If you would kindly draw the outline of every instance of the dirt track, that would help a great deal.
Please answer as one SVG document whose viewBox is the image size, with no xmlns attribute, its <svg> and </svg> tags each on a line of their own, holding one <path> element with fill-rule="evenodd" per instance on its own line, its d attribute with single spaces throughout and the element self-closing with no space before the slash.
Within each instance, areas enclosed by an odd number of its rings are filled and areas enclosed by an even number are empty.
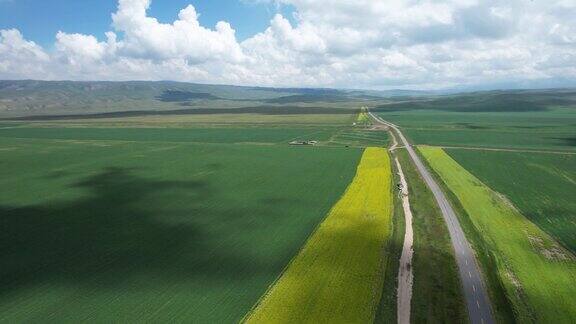
<svg viewBox="0 0 576 324">
<path fill-rule="evenodd" d="M 402 202 L 405 220 L 405 233 L 402 253 L 400 261 L 398 279 L 397 315 L 399 324 L 409 324 L 410 322 L 411 303 L 413 280 L 412 264 L 413 246 L 412 211 L 411 213 L 409 198 L 409 189 L 401 166 L 397 157 L 396 156 L 395 160 L 402 187 L 400 193 L 402 196 Z"/>
</svg>

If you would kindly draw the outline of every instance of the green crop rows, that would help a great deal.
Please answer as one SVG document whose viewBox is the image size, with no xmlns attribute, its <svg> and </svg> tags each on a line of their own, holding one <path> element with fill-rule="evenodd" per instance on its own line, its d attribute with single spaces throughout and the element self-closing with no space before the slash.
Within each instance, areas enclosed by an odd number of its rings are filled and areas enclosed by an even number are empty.
<svg viewBox="0 0 576 324">
<path fill-rule="evenodd" d="M 576 147 L 576 139 L 574 135 L 576 131 L 576 109 L 553 109 L 545 111 L 523 112 L 460 112 L 428 110 L 381 112 L 380 116 L 401 126 L 407 135 L 414 143 L 438 146 L 454 146 L 546 150 L 574 151 Z"/>
<path fill-rule="evenodd" d="M 246 141 L 282 141 L 300 134 L 294 131 L 246 129 L 199 131 L 132 129 L 23 129 L 18 133 L 2 133 L 0 140 L 2 158 L 0 163 L 0 253 L 4 260 L 0 269 L 0 322 L 204 322 L 235 322 L 243 317 L 278 276 L 340 196 L 353 177 L 362 150 L 329 147 L 308 148 L 283 145 L 196 144 L 183 142 L 189 140 L 223 142 Z M 155 142 L 153 138 L 162 138 L 168 142 Z M 58 139 L 39 139 L 34 136 Z"/>
<path fill-rule="evenodd" d="M 455 160 L 494 190 L 506 196 L 526 217 L 553 236 L 574 252 L 576 252 L 576 201 L 574 197 L 576 190 L 576 155 L 530 153 L 478 151 L 460 150 L 455 149 L 447 151 Z"/>
<path fill-rule="evenodd" d="M 329 139 L 330 131 L 307 128 L 234 128 L 230 127 L 212 128 L 129 128 L 117 127 L 113 128 L 55 127 L 20 127 L 0 129 L 0 137 L 23 138 L 39 138 L 81 141 L 86 140 L 120 141 L 155 142 L 190 142 L 213 143 L 241 143 L 245 142 L 264 143 L 285 143 L 295 139 L 311 137 L 320 140 Z"/>
</svg>

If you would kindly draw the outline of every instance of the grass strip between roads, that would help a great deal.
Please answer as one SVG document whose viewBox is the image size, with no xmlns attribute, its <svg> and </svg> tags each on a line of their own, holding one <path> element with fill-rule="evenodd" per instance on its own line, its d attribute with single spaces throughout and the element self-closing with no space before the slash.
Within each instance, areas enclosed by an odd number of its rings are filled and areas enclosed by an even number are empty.
<svg viewBox="0 0 576 324">
<path fill-rule="evenodd" d="M 414 245 L 413 268 L 414 277 L 411 316 L 413 323 L 446 323 L 450 322 L 459 323 L 466 323 L 468 319 L 464 298 L 453 249 L 447 227 L 440 210 L 431 192 L 420 176 L 415 166 L 412 162 L 406 150 L 400 149 L 397 153 L 410 189 L 410 203 L 413 216 Z"/>
<path fill-rule="evenodd" d="M 351 323 L 361 322 L 366 323 L 374 321 L 382 293 L 387 255 L 383 252 L 391 236 L 392 207 L 390 159 L 386 150 L 379 148 L 367 148 L 364 153 L 355 177 L 343 196 L 332 209 L 324 221 L 310 238 L 298 255 L 294 258 L 283 274 L 245 319 L 250 323 L 347 322 Z"/>
<path fill-rule="evenodd" d="M 563 248 L 548 235 L 522 215 L 501 196 L 489 188 L 463 168 L 440 148 L 421 147 L 420 151 L 461 203 L 475 229 L 479 232 L 488 248 L 492 251 L 496 259 L 496 272 L 506 291 L 507 296 L 513 305 L 516 318 L 519 322 L 570 323 L 576 316 L 576 296 L 573 292 L 573 284 L 576 280 L 576 263 L 572 254 Z"/>
</svg>

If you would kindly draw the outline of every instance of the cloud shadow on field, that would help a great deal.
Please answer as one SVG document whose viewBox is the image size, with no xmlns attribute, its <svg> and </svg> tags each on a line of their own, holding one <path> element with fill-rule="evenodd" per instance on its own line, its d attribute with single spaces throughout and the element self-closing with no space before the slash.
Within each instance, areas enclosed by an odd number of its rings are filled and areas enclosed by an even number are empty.
<svg viewBox="0 0 576 324">
<path fill-rule="evenodd" d="M 454 124 L 457 125 L 467 129 L 480 130 L 486 129 L 490 129 L 490 127 L 475 124 L 471 123 L 467 123 L 461 122 L 463 123 L 458 123 Z"/>
<path fill-rule="evenodd" d="M 135 176 L 129 168 L 107 168 L 72 185 L 90 194 L 74 201 L 50 202 L 40 205 L 20 207 L 0 206 L 0 253 L 3 259 L 0 269 L 0 296 L 18 288 L 50 282 L 61 282 L 77 285 L 93 285 L 99 288 L 114 288 L 132 277 L 149 276 L 158 280 L 175 280 L 192 279 L 197 276 L 225 279 L 239 279 L 249 273 L 256 275 L 272 270 L 258 260 L 226 248 L 215 248 L 210 236 L 201 225 L 209 217 L 220 216 L 206 213 L 199 203 L 214 194 L 208 183 L 200 181 L 155 181 Z M 172 205 L 157 207 L 151 201 L 163 195 L 176 196 L 178 201 L 186 200 L 186 206 Z M 229 211 L 226 216 L 238 219 L 249 216 L 244 212 Z M 249 215 L 254 216 L 254 211 L 250 210 Z"/>
<path fill-rule="evenodd" d="M 172 90 L 164 90 L 162 94 L 156 97 L 156 100 L 164 102 L 187 102 L 191 100 L 217 100 L 222 98 L 213 95 L 209 93 L 197 92 L 184 91 Z"/>
<path fill-rule="evenodd" d="M 287 106 L 273 106 L 263 105 L 259 106 L 236 108 L 192 108 L 156 111 L 125 111 L 89 114 L 49 115 L 40 115 L 0 119 L 0 120 L 31 121 L 71 120 L 80 119 L 94 119 L 111 118 L 132 117 L 155 116 L 202 115 L 240 114 L 277 115 L 329 115 L 340 114 L 349 115 L 354 113 L 358 110 L 345 108 L 321 107 Z M 185 107 L 189 105 L 188 101 L 178 103 Z M 379 111 L 377 108 L 372 111 Z"/>
<path fill-rule="evenodd" d="M 554 137 L 553 140 L 561 141 L 565 146 L 576 146 L 576 137 Z"/>
</svg>

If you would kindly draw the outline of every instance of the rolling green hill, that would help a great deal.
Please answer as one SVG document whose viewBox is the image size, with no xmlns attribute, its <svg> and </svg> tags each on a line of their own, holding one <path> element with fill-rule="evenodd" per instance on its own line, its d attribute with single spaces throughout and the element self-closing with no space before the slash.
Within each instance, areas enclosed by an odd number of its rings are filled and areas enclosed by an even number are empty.
<svg viewBox="0 0 576 324">
<path fill-rule="evenodd" d="M 289 104 L 294 105 L 320 105 L 337 103 L 343 107 L 352 107 L 357 101 L 372 97 L 360 91 L 349 91 L 329 89 L 305 89 L 289 88 L 285 89 L 220 85 L 211 85 L 163 81 L 157 82 L 136 81 L 126 82 L 83 82 L 61 81 L 38 81 L 25 80 L 21 81 L 0 81 L 0 117 L 15 117 L 41 115 L 85 114 L 134 111 L 160 111 L 196 108 L 211 109 L 268 106 Z"/>
</svg>

